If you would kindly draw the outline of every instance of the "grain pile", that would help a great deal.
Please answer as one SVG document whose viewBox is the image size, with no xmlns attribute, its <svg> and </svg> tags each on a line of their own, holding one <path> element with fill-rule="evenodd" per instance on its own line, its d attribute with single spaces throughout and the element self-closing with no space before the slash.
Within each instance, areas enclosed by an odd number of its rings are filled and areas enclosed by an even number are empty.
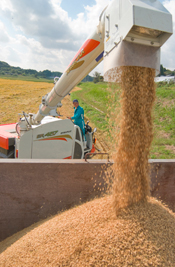
<svg viewBox="0 0 175 267">
<path fill-rule="evenodd" d="M 149 198 L 148 202 L 140 202 L 124 210 L 116 217 L 111 204 L 111 196 L 95 200 L 63 213 L 44 223 L 40 226 L 29 232 L 17 241 L 0 255 L 0 267 L 11 267 L 56 266 L 70 266 L 74 267 L 85 266 L 158 266 L 164 267 L 171 266 L 175 266 L 175 215 L 155 199 Z"/>
<path fill-rule="evenodd" d="M 119 137 L 117 135 L 117 145 L 118 143 L 117 151 L 114 155 L 114 159 L 115 163 L 114 168 L 115 177 L 114 188 L 114 203 L 116 212 L 122 208 L 142 200 L 146 200 L 146 198 L 149 194 L 149 185 L 148 162 L 150 148 L 153 137 L 152 109 L 155 98 L 155 85 L 154 83 L 155 71 L 149 68 L 137 67 L 121 67 L 121 117 Z"/>
</svg>

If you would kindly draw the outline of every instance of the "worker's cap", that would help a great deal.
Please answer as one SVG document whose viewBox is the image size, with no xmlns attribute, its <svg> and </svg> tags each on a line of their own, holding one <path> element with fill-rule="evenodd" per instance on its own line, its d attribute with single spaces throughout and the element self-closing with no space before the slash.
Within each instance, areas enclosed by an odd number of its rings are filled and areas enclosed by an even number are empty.
<svg viewBox="0 0 175 267">
<path fill-rule="evenodd" d="M 78 103 L 78 101 L 79 100 L 75 99 L 74 98 L 73 103 Z"/>
</svg>

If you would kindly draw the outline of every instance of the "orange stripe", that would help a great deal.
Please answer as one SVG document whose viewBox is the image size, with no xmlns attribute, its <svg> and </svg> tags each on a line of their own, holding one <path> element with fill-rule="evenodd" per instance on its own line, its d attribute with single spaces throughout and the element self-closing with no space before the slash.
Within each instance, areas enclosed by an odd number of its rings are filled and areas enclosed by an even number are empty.
<svg viewBox="0 0 175 267">
<path fill-rule="evenodd" d="M 68 156 L 70 157 L 63 158 L 66 159 L 72 159 L 72 156 Z"/>
<path fill-rule="evenodd" d="M 82 58 L 94 50 L 100 43 L 100 42 L 93 39 L 88 39 L 82 46 L 77 53 L 69 65 L 67 69 L 69 68 L 76 59 L 81 52 L 83 49 L 84 51 L 83 55 L 78 59 Z"/>
<path fill-rule="evenodd" d="M 65 138 L 56 138 L 52 137 L 54 138 L 49 138 L 38 140 L 39 141 L 52 140 L 59 140 L 66 141 L 67 143 L 67 139 Z"/>
</svg>

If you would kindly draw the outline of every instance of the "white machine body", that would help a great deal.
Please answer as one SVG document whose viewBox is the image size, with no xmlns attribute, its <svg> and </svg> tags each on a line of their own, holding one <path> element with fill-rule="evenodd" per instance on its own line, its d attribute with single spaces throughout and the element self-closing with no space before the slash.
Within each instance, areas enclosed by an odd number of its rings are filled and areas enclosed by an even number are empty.
<svg viewBox="0 0 175 267">
<path fill-rule="evenodd" d="M 121 66 L 135 66 L 152 68 L 159 72 L 160 68 L 160 48 L 173 33 L 172 16 L 159 1 L 155 0 L 113 0 L 106 10 L 105 15 L 105 26 L 104 57 L 104 77 L 106 81 L 115 81 L 116 77 L 116 69 Z"/>
<path fill-rule="evenodd" d="M 50 116 L 47 116 L 42 120 L 40 125 L 33 125 L 31 129 L 24 134 L 19 138 L 16 139 L 16 154 L 21 160 L 22 158 L 29 159 L 31 158 L 36 159 L 80 159 L 84 158 L 84 155 L 92 150 L 93 142 L 93 132 L 86 131 L 86 142 L 83 138 L 80 128 L 76 125 L 74 125 L 72 121 L 68 119 L 62 120 L 63 119 L 54 118 Z"/>
<path fill-rule="evenodd" d="M 105 53 L 109 53 L 117 44 L 123 41 L 157 47 L 161 47 L 172 34 L 173 31 L 172 26 L 172 16 L 159 1 L 155 0 L 113 0 L 106 10 L 105 13 Z"/>
</svg>

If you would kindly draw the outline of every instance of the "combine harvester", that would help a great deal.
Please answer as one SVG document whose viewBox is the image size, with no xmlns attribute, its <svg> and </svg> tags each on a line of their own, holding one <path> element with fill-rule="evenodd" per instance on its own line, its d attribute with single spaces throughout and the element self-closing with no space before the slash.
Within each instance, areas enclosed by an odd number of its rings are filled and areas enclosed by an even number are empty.
<svg viewBox="0 0 175 267">
<path fill-rule="evenodd" d="M 3 215 L 0 219 L 1 226 L 0 241 L 5 238 L 37 221 L 54 214 L 61 210 L 79 203 L 80 198 L 83 203 L 98 194 L 98 184 L 100 189 L 104 187 L 103 174 L 100 178 L 101 168 L 105 161 L 92 161 L 90 165 L 82 159 L 93 149 L 94 131 L 87 127 L 86 132 L 86 142 L 83 138 L 79 127 L 75 125 L 68 119 L 63 120 L 52 116 L 61 105 L 62 99 L 90 72 L 104 59 L 104 76 L 106 81 L 115 81 L 116 69 L 121 66 L 136 66 L 152 68 L 160 71 L 160 48 L 173 33 L 172 24 L 172 16 L 158 0 L 113 0 L 103 11 L 99 18 L 99 24 L 79 50 L 61 77 L 55 84 L 51 92 L 43 97 L 37 114 L 23 114 L 18 123 L 0 126 L 0 158 L 0 168 L 1 172 L 0 183 L 0 209 Z M 90 179 L 96 174 L 95 179 Z"/>
<path fill-rule="evenodd" d="M 83 139 L 80 128 L 72 123 L 69 119 L 64 120 L 51 117 L 51 113 L 58 116 L 56 112 L 57 107 L 62 106 L 61 101 L 80 81 L 104 59 L 104 76 L 106 81 L 115 81 L 115 69 L 120 66 L 137 66 L 153 68 L 159 71 L 160 67 L 160 48 L 172 34 L 172 17 L 162 4 L 156 0 L 115 0 L 108 6 L 107 6 L 100 16 L 99 20 L 99 24 L 95 30 L 85 42 L 79 50 L 60 79 L 56 82 L 54 87 L 51 92 L 42 98 L 42 103 L 37 114 L 27 114 L 23 113 L 23 116 L 17 124 L 3 125 L 0 126 L 0 157 L 5 158 L 34 159 L 80 159 L 84 158 L 85 154 L 92 151 L 94 139 L 91 127 L 86 126 L 86 141 Z"/>
</svg>

